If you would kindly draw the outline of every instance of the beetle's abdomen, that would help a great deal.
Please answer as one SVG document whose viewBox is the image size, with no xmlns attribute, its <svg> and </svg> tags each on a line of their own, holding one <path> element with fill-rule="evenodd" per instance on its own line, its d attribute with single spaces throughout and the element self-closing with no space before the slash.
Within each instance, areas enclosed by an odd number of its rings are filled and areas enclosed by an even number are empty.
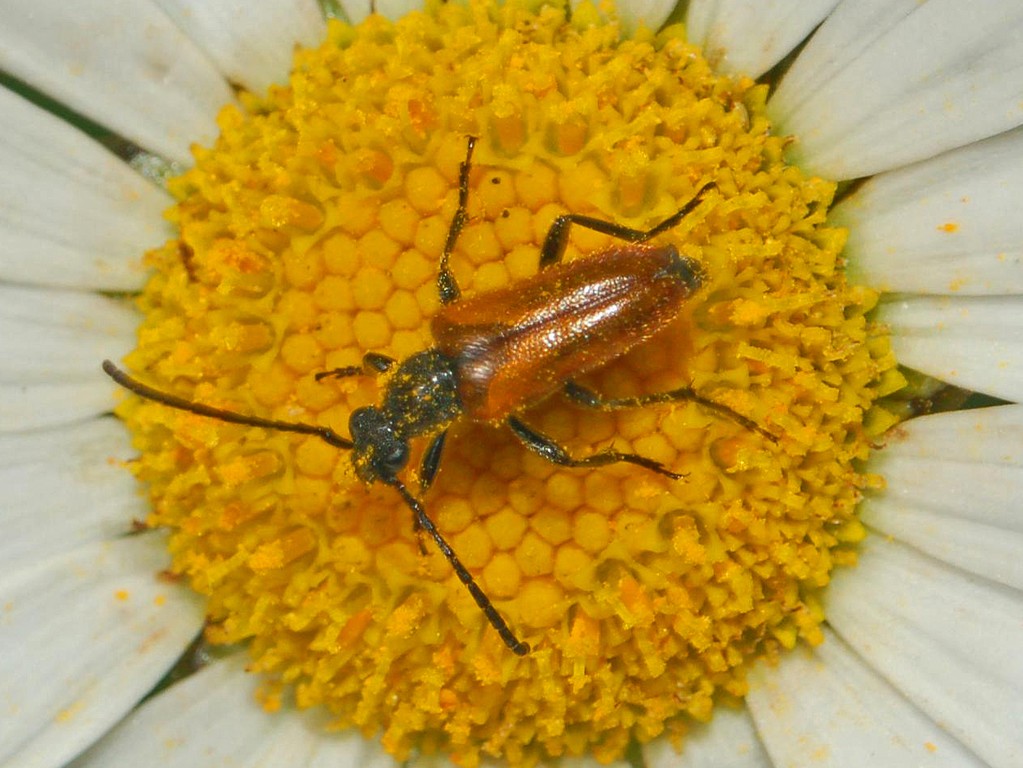
<svg viewBox="0 0 1023 768">
<path fill-rule="evenodd" d="M 622 246 L 555 266 L 500 290 L 479 294 L 444 307 L 432 320 L 432 330 L 438 349 L 453 361 L 465 416 L 476 421 L 497 421 L 558 391 L 567 380 L 602 366 L 653 335 L 677 315 L 682 305 L 702 285 L 702 270 L 697 262 L 680 256 L 674 247 Z"/>
</svg>

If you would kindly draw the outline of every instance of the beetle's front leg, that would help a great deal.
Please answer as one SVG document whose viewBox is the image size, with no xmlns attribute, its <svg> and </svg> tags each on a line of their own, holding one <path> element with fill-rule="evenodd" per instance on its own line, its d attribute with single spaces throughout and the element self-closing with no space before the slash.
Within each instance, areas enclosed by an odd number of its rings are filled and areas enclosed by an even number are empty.
<svg viewBox="0 0 1023 768">
<path fill-rule="evenodd" d="M 470 136 L 468 140 L 466 156 L 464 160 L 460 165 L 459 180 L 459 201 L 457 210 L 451 221 L 440 261 L 437 282 L 441 304 L 445 305 L 453 302 L 459 298 L 461 294 L 456 280 L 449 266 L 449 261 L 461 232 L 468 219 L 468 213 L 467 209 L 469 189 L 469 175 L 471 167 L 471 160 L 476 140 L 475 136 Z"/>
<path fill-rule="evenodd" d="M 387 372 L 396 364 L 396 360 L 388 356 L 378 353 L 368 352 L 363 357 L 362 365 L 347 366 L 317 373 L 314 377 L 316 381 L 321 381 L 327 378 L 342 378 L 367 374 L 374 375 Z"/>
</svg>

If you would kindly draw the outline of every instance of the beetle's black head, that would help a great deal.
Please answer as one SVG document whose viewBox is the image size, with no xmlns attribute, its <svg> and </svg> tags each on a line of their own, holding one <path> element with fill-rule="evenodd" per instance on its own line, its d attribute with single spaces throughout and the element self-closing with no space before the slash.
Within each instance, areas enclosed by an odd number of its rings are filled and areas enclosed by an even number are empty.
<svg viewBox="0 0 1023 768">
<path fill-rule="evenodd" d="M 378 480 L 390 484 L 407 464 L 409 459 L 409 445 L 407 439 L 401 435 L 395 425 L 382 410 L 375 407 L 363 407 L 352 412 L 349 422 L 349 429 L 353 443 L 351 458 L 357 474 L 367 484 Z"/>
</svg>

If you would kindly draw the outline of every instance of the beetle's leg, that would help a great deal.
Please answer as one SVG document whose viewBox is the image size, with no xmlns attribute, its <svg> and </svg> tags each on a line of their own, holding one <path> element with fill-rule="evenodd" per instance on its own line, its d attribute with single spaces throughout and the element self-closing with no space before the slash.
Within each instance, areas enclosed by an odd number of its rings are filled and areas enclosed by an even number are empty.
<svg viewBox="0 0 1023 768">
<path fill-rule="evenodd" d="M 731 419 L 743 427 L 759 434 L 774 442 L 778 442 L 778 437 L 747 417 L 722 404 L 697 394 L 691 387 L 682 387 L 671 391 L 624 398 L 605 398 L 590 389 L 569 380 L 564 387 L 564 394 L 575 403 L 591 408 L 608 411 L 618 409 L 642 407 L 651 404 L 681 401 L 693 402 L 715 413 Z"/>
<path fill-rule="evenodd" d="M 433 438 L 424 454 L 421 464 L 419 484 L 421 497 L 430 488 L 437 474 L 447 434 L 447 429 Z M 413 522 L 414 531 L 417 535 L 420 551 L 423 555 L 427 552 L 421 536 L 422 530 L 421 523 L 418 517 L 414 515 Z"/>
<path fill-rule="evenodd" d="M 558 445 L 549 437 L 533 429 L 517 418 L 513 416 L 507 419 L 507 424 L 526 447 L 551 462 L 562 466 L 579 467 L 593 467 L 622 462 L 638 465 L 673 479 L 681 479 L 685 475 L 670 471 L 659 462 L 636 454 L 618 452 L 612 449 L 608 449 L 583 458 L 572 458 L 565 449 Z"/>
<path fill-rule="evenodd" d="M 434 437 L 423 456 L 420 473 L 420 489 L 421 493 L 425 493 L 431 486 L 436 476 L 439 466 L 447 434 L 447 429 Z"/>
<path fill-rule="evenodd" d="M 366 374 L 386 373 L 397 361 L 391 357 L 378 353 L 368 352 L 363 357 L 362 364 L 357 366 L 347 366 L 317 373 L 314 377 L 317 382 L 327 378 L 341 378 Z"/>
<path fill-rule="evenodd" d="M 715 184 L 711 182 L 701 187 L 690 201 L 673 215 L 648 230 L 637 230 L 616 223 L 577 214 L 567 214 L 557 217 L 548 231 L 541 250 L 539 268 L 544 269 L 560 261 L 567 246 L 570 226 L 574 224 L 632 243 L 643 243 L 676 226 L 701 203 L 705 193 L 715 188 Z"/>
<path fill-rule="evenodd" d="M 423 456 L 420 472 L 420 495 L 424 494 L 431 486 L 436 476 L 447 435 L 447 429 L 433 438 Z M 416 533 L 421 554 L 426 554 L 426 549 L 422 537 L 422 524 L 418 514 L 413 515 L 413 528 Z"/>
<path fill-rule="evenodd" d="M 440 262 L 437 282 L 441 304 L 449 304 L 458 299 L 461 293 L 455 278 L 449 267 L 449 260 L 461 231 L 468 219 L 467 207 L 469 190 L 469 176 L 473 151 L 477 138 L 471 135 L 468 139 L 466 158 L 460 165 L 459 180 L 459 203 L 450 225 Z"/>
<path fill-rule="evenodd" d="M 399 480 L 394 480 L 391 484 L 396 489 L 413 512 L 419 529 L 424 530 L 431 536 L 442 553 L 449 562 L 459 579 L 467 589 L 480 609 L 508 647 L 516 654 L 521 656 L 529 652 L 530 646 L 517 638 L 483 591 L 478 585 L 447 542 L 439 532 L 422 505 Z"/>
</svg>

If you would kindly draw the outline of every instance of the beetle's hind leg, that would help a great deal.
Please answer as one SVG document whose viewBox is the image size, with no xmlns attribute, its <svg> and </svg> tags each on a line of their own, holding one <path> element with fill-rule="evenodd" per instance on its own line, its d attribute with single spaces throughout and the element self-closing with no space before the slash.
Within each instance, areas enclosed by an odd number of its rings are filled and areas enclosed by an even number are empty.
<svg viewBox="0 0 1023 768">
<path fill-rule="evenodd" d="M 540 254 L 539 268 L 542 270 L 560 261 L 567 246 L 570 228 L 573 224 L 605 234 L 630 243 L 643 243 L 675 227 L 702 202 L 705 193 L 715 188 L 715 183 L 708 183 L 699 189 L 692 199 L 674 214 L 648 230 L 638 230 L 612 222 L 577 214 L 565 214 L 557 217 L 547 232 Z"/>
<path fill-rule="evenodd" d="M 465 160 L 460 164 L 459 179 L 459 204 L 450 224 L 442 255 L 440 261 L 437 283 L 441 303 L 446 305 L 452 303 L 460 297 L 460 291 L 455 278 L 449 267 L 449 261 L 460 234 L 468 218 L 467 208 L 469 189 L 469 175 L 471 167 L 471 159 L 477 138 L 471 135 L 468 139 Z"/>
<path fill-rule="evenodd" d="M 573 467 L 596 467 L 623 462 L 637 465 L 676 480 L 683 478 L 683 474 L 670 471 L 659 462 L 637 454 L 624 453 L 609 449 L 581 458 L 573 458 L 568 452 L 549 437 L 530 427 L 516 417 L 509 417 L 506 422 L 518 439 L 528 448 L 547 460 L 558 465 Z"/>
<path fill-rule="evenodd" d="M 700 395 L 691 387 L 681 387 L 670 391 L 626 398 L 604 398 L 592 390 L 570 381 L 566 383 L 563 390 L 566 396 L 574 402 L 587 407 L 606 411 L 629 408 L 637 408 L 652 404 L 685 401 L 693 402 L 717 414 L 730 419 L 746 429 L 759 434 L 777 444 L 778 437 L 751 419 L 737 412 L 725 405 Z"/>
</svg>

